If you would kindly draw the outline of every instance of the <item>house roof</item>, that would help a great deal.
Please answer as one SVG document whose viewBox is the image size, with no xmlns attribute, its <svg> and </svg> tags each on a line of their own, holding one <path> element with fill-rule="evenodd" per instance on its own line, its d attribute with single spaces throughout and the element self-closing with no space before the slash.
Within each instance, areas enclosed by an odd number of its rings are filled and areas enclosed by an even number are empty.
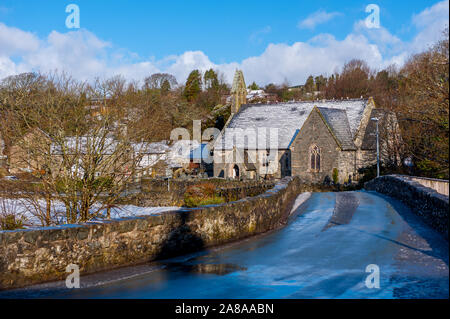
<svg viewBox="0 0 450 319">
<path fill-rule="evenodd" d="M 77 136 L 73 137 L 67 137 L 60 143 L 52 143 L 50 148 L 51 154 L 55 155 L 72 154 L 80 153 L 82 154 L 87 153 L 89 148 L 93 148 L 97 152 L 101 152 L 107 155 L 113 154 L 117 147 L 118 143 L 115 139 L 111 138 L 107 138 L 103 139 L 97 136 Z"/>
<path fill-rule="evenodd" d="M 232 119 L 222 135 L 218 139 L 215 144 L 215 149 L 252 148 L 247 146 L 252 145 L 249 139 L 242 138 L 245 130 L 255 132 L 258 148 L 265 144 L 266 148 L 277 145 L 277 149 L 287 149 L 297 130 L 302 127 L 308 116 L 315 106 L 323 109 L 328 108 L 344 110 L 347 117 L 348 126 L 352 141 L 358 129 L 365 109 L 368 103 L 369 99 L 351 99 L 347 100 L 311 101 L 268 104 L 253 104 L 243 105 L 240 110 Z M 330 126 L 336 130 L 344 141 L 348 143 L 348 132 L 342 127 L 337 122 L 330 113 L 329 119 L 333 124 Z M 277 133 L 270 134 L 270 128 L 277 128 Z M 338 120 L 344 113 L 335 114 L 338 118 Z"/>
<path fill-rule="evenodd" d="M 334 136 L 338 141 L 343 150 L 355 150 L 356 147 L 353 141 L 353 136 L 350 127 L 346 110 L 342 109 L 338 109 L 330 108 L 319 107 L 318 109 Z"/>
<path fill-rule="evenodd" d="M 146 142 L 136 143 L 132 143 L 132 147 L 133 147 L 135 153 L 148 154 L 164 154 L 170 149 L 168 141 L 162 141 L 160 142 L 154 142 L 150 143 Z"/>
</svg>

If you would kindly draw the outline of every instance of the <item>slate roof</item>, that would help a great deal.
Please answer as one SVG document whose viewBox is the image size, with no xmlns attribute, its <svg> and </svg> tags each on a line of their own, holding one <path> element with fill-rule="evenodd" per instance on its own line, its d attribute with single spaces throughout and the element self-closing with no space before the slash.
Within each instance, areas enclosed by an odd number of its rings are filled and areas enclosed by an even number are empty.
<svg viewBox="0 0 450 319">
<path fill-rule="evenodd" d="M 52 143 L 50 148 L 51 154 L 56 155 L 71 154 L 75 154 L 79 153 L 83 154 L 87 153 L 89 148 L 94 148 L 94 151 L 99 152 L 103 149 L 102 153 L 105 155 L 112 155 L 115 151 L 118 145 L 118 143 L 115 139 L 111 138 L 107 138 L 103 139 L 97 136 L 76 136 L 74 137 L 65 137 L 63 145 L 56 143 Z M 64 146 L 64 152 L 62 151 Z"/>
<path fill-rule="evenodd" d="M 319 107 L 318 109 L 324 118 L 326 123 L 338 141 L 343 150 L 356 150 L 356 147 L 353 141 L 353 137 L 351 131 L 346 110 L 342 109 L 338 109 L 330 108 Z"/>
<path fill-rule="evenodd" d="M 368 103 L 368 99 L 350 99 L 347 100 L 311 101 L 268 104 L 253 104 L 243 105 L 240 110 L 232 119 L 222 135 L 218 138 L 215 144 L 215 149 L 231 149 L 235 146 L 237 148 L 252 148 L 246 146 L 251 144 L 251 139 L 242 138 L 244 130 L 254 131 L 256 136 L 258 149 L 263 143 L 268 149 L 271 145 L 278 145 L 278 149 L 287 149 L 297 130 L 301 129 L 308 116 L 315 106 L 324 109 L 336 109 L 345 111 L 352 142 L 360 123 L 364 110 Z M 349 141 L 349 134 L 345 127 L 347 125 L 342 126 L 337 123 L 342 117 L 344 113 L 335 113 L 338 118 L 336 121 L 333 117 L 330 112 L 329 117 L 332 124 L 330 126 L 336 130 L 337 138 L 342 138 L 346 146 Z M 278 134 L 270 134 L 269 128 L 274 128 L 278 129 Z"/>
<path fill-rule="evenodd" d="M 164 154 L 170 150 L 170 147 L 168 141 L 163 141 L 159 142 L 154 142 L 150 143 L 146 142 L 138 143 L 132 143 L 132 146 L 135 152 L 135 153 L 150 154 Z"/>
</svg>

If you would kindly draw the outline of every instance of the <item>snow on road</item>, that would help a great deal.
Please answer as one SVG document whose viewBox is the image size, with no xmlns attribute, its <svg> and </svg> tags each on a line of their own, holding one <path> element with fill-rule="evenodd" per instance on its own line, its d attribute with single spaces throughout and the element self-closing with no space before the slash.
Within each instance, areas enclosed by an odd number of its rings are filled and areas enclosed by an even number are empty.
<svg viewBox="0 0 450 319">
<path fill-rule="evenodd" d="M 303 193 L 299 194 L 295 201 L 291 211 L 291 214 L 297 209 L 305 202 L 310 198 L 312 193 L 310 192 L 305 192 Z"/>
</svg>

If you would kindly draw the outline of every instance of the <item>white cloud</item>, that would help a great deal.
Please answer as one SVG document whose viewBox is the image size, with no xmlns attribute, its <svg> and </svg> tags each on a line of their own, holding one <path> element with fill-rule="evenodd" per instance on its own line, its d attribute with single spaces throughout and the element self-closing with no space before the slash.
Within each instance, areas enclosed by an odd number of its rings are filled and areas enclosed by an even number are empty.
<svg viewBox="0 0 450 319">
<path fill-rule="evenodd" d="M 313 39 L 309 43 L 297 42 L 292 45 L 280 44 L 270 44 L 262 55 L 244 60 L 241 65 L 248 82 L 256 81 L 257 83 L 266 84 L 270 82 L 281 83 L 286 80 L 291 84 L 303 83 L 308 75 L 313 74 L 320 74 L 331 73 L 337 68 L 347 61 L 350 57 L 363 58 L 373 65 L 377 65 L 383 61 L 380 53 L 377 48 L 369 44 L 366 38 L 358 36 L 349 35 L 343 41 L 339 41 L 330 35 L 322 35 Z"/>
<path fill-rule="evenodd" d="M 298 28 L 303 29 L 314 29 L 317 25 L 325 23 L 337 16 L 341 14 L 337 12 L 333 12 L 327 13 L 327 12 L 323 10 L 319 10 L 310 15 L 305 19 L 299 22 L 298 24 Z"/>
<path fill-rule="evenodd" d="M 384 63 L 380 67 L 386 66 L 389 64 L 395 64 L 402 65 L 410 55 L 421 52 L 425 50 L 442 38 L 442 31 L 448 26 L 449 16 L 449 0 L 443 0 L 417 14 L 412 17 L 412 25 L 416 28 L 417 33 L 410 42 L 403 41 L 383 27 L 377 28 L 366 28 L 364 21 L 358 21 L 354 26 L 354 33 L 363 35 L 367 37 L 371 43 L 376 44 L 385 59 Z"/>
<path fill-rule="evenodd" d="M 15 64 L 12 60 L 7 57 L 3 56 L 0 56 L 0 79 L 12 74 L 16 74 L 19 73 Z"/>
<path fill-rule="evenodd" d="M 55 70 L 66 71 L 78 78 L 85 79 L 95 74 L 102 74 L 107 67 L 107 61 L 104 60 L 107 56 L 106 50 L 109 46 L 109 44 L 98 39 L 95 35 L 88 31 L 84 30 L 61 33 L 52 31 L 47 38 L 38 49 L 33 51 L 26 55 L 24 59 L 26 64 L 34 70 L 38 69 L 45 72 Z"/>
<path fill-rule="evenodd" d="M 449 0 L 445 0 L 435 4 L 431 7 L 424 10 L 420 13 L 414 16 L 412 20 L 414 25 L 419 31 L 411 44 L 411 48 L 414 52 L 418 52 L 428 48 L 442 37 L 442 32 L 444 28 L 449 26 Z"/>
<path fill-rule="evenodd" d="M 19 54 L 30 51 L 35 50 L 39 47 L 39 40 L 33 33 L 23 31 L 17 28 L 9 27 L 4 24 L 0 22 L 0 55 L 14 55 Z"/>
<path fill-rule="evenodd" d="M 382 27 L 377 29 L 368 29 L 362 21 L 356 22 L 352 32 L 343 39 L 336 39 L 332 34 L 319 34 L 308 41 L 289 44 L 281 43 L 272 43 L 258 56 L 249 57 L 239 62 L 216 64 L 202 51 L 187 51 L 179 55 L 171 55 L 159 60 L 152 57 L 143 58 L 132 52 L 116 48 L 111 44 L 100 39 L 94 34 L 84 29 L 63 33 L 52 31 L 46 38 L 40 39 L 35 34 L 0 23 L 0 78 L 21 72 L 38 71 L 47 72 L 56 70 L 68 72 L 77 78 L 85 80 L 97 77 L 107 77 L 120 74 L 129 79 L 141 80 L 148 75 L 158 72 L 168 72 L 175 75 L 180 84 L 184 82 L 190 72 L 194 69 L 206 70 L 212 68 L 224 74 L 225 80 L 231 83 L 236 68 L 243 69 L 247 83 L 256 82 L 262 85 L 272 82 L 281 83 L 286 80 L 291 84 L 303 83 L 309 75 L 330 74 L 352 58 L 365 59 L 369 65 L 375 68 L 382 68 L 394 63 L 402 65 L 410 54 L 421 51 L 440 38 L 442 29 L 448 22 L 448 0 L 444 0 L 426 9 L 412 18 L 411 23 L 416 29 L 416 35 L 410 42 L 405 42 Z M 259 31 L 270 32 L 270 26 Z"/>
</svg>

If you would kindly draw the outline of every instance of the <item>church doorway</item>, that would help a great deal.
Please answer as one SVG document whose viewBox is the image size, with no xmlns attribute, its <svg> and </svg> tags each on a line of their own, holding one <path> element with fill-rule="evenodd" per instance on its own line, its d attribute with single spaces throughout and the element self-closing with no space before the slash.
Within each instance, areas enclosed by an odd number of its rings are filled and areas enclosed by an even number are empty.
<svg viewBox="0 0 450 319">
<path fill-rule="evenodd" d="M 239 179 L 239 167 L 236 165 L 234 165 L 232 173 L 232 177 L 236 179 Z"/>
<path fill-rule="evenodd" d="M 291 155 L 290 150 L 284 153 L 280 159 L 279 163 L 281 168 L 281 177 L 283 178 L 287 176 L 291 176 Z"/>
</svg>

